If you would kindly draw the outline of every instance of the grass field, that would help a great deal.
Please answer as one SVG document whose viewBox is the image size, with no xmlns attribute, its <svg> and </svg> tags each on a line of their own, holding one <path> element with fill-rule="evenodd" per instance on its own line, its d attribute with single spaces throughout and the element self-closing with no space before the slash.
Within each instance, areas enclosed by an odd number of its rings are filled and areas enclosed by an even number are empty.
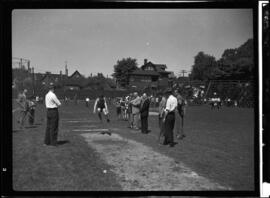
<svg viewBox="0 0 270 198">
<path fill-rule="evenodd" d="M 178 144 L 172 148 L 156 144 L 159 133 L 157 115 L 149 116 L 149 128 L 151 132 L 145 135 L 127 128 L 128 124 L 126 121 L 117 121 L 114 106 L 110 107 L 111 122 L 107 124 L 99 123 L 97 116 L 92 113 L 92 103 L 88 109 L 83 103 L 77 105 L 71 104 L 67 106 L 63 105 L 60 109 L 60 123 L 58 140 L 60 144 L 58 147 L 51 147 L 43 146 L 46 122 L 45 106 L 39 105 L 36 109 L 36 124 L 32 127 L 26 127 L 23 131 L 19 130 L 16 121 L 18 115 L 14 114 L 13 125 L 13 190 L 25 191 L 54 190 L 61 191 L 132 190 L 209 190 L 229 189 L 234 190 L 254 190 L 254 114 L 253 109 L 237 108 L 223 108 L 219 110 L 211 110 L 209 106 L 200 106 L 188 107 L 185 123 L 186 138 L 182 140 L 177 140 Z M 110 129 L 112 136 L 92 135 L 106 129 Z M 188 174 L 184 177 L 182 173 L 185 169 Z M 149 186 L 145 180 L 155 184 Z M 203 182 L 210 185 L 205 187 Z M 173 167 L 173 163 L 180 165 Z M 162 177 L 168 179 L 163 181 Z M 141 155 L 146 156 L 140 159 Z"/>
</svg>

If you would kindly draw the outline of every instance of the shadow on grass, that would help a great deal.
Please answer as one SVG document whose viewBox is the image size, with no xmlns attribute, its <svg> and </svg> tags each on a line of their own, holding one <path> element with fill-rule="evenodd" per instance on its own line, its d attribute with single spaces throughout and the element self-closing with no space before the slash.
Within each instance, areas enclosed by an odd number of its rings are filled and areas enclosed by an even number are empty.
<svg viewBox="0 0 270 198">
<path fill-rule="evenodd" d="M 71 142 L 67 140 L 60 140 L 62 141 L 57 141 L 57 145 L 63 145 Z"/>
<path fill-rule="evenodd" d="M 31 126 L 27 126 L 24 128 L 37 128 L 37 126 L 33 125 Z"/>
<path fill-rule="evenodd" d="M 13 133 L 24 131 L 21 129 L 13 129 L 12 132 L 15 132 Z"/>
</svg>

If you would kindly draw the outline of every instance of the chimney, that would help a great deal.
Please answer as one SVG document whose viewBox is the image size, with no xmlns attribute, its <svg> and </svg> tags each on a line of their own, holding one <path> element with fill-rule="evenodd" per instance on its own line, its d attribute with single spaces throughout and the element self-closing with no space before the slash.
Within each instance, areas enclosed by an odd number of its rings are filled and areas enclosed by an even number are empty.
<svg viewBox="0 0 270 198">
<path fill-rule="evenodd" d="M 36 80 L 34 72 L 34 67 L 30 68 L 32 76 L 32 80 L 35 81 Z"/>
<path fill-rule="evenodd" d="M 31 61 L 27 61 L 28 72 L 31 73 L 30 62 Z"/>
<path fill-rule="evenodd" d="M 67 65 L 65 67 L 65 75 L 68 76 L 68 72 Z"/>
<path fill-rule="evenodd" d="M 147 64 L 148 60 L 146 59 L 144 59 L 144 65 Z"/>
<path fill-rule="evenodd" d="M 62 70 L 60 70 L 60 79 L 62 79 Z"/>
</svg>

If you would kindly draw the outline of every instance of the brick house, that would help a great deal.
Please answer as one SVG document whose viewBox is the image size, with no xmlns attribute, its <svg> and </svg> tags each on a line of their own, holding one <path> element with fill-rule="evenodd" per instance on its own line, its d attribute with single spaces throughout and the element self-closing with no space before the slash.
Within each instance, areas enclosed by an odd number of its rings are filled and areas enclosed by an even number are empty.
<svg viewBox="0 0 270 198">
<path fill-rule="evenodd" d="M 138 69 L 129 74 L 128 78 L 129 80 L 129 87 L 142 90 L 143 89 L 155 89 L 167 87 L 169 85 L 169 81 L 170 75 L 173 72 L 166 71 L 167 67 L 165 64 L 155 64 L 149 61 L 149 63 L 146 58 L 143 65 Z"/>
</svg>

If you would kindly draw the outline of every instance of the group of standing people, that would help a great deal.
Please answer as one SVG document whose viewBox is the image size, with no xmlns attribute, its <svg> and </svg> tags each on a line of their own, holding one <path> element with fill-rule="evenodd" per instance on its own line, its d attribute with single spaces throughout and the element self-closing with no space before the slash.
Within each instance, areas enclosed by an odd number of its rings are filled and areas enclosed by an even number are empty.
<svg viewBox="0 0 270 198">
<path fill-rule="evenodd" d="M 180 124 L 177 128 L 177 138 L 182 139 L 186 136 L 184 132 L 184 116 L 185 114 L 187 101 L 181 95 L 178 90 L 173 90 L 169 89 L 163 93 L 161 100 L 159 103 L 159 113 L 158 120 L 160 131 L 158 139 L 159 143 L 162 136 L 164 139 L 163 144 L 173 146 L 174 142 L 173 137 L 173 131 L 175 127 L 175 120 L 179 120 Z M 151 102 L 150 97 L 148 97 L 146 93 L 143 93 L 141 97 L 136 92 L 124 98 L 124 97 L 119 100 L 115 101 L 116 110 L 118 117 L 118 119 L 122 118 L 129 121 L 129 128 L 136 130 L 141 130 L 142 133 L 148 133 L 148 123 L 149 109 Z"/>
<path fill-rule="evenodd" d="M 140 97 L 138 93 L 134 92 L 125 97 L 118 99 L 115 101 L 116 111 L 118 119 L 121 119 L 121 117 L 129 122 L 128 128 L 130 128 L 134 130 L 141 130 L 142 133 L 148 133 L 148 118 L 149 114 L 150 100 L 146 93 L 145 93 Z"/>
</svg>

